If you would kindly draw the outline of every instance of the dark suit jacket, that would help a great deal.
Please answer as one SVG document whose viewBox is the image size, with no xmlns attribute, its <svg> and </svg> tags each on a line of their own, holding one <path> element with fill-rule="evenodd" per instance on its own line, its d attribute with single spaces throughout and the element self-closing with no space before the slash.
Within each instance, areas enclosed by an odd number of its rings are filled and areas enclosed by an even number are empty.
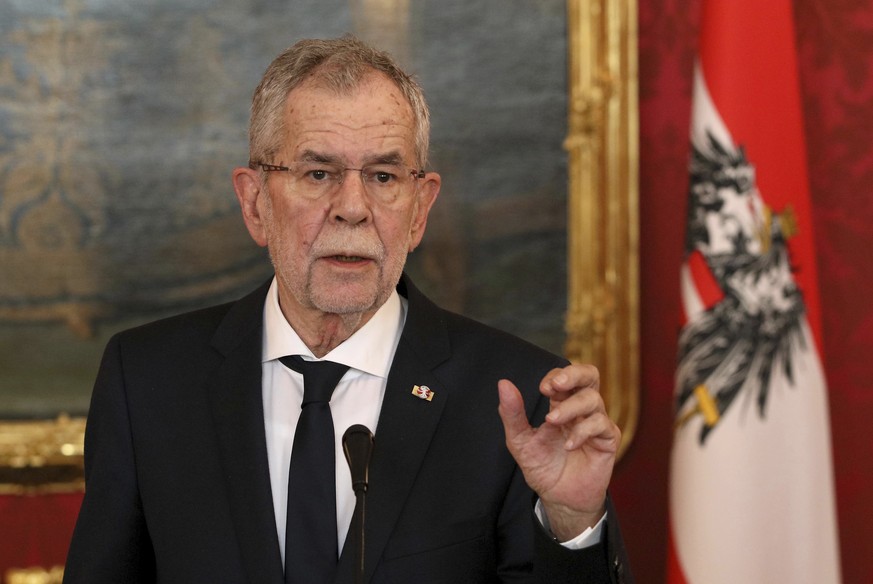
<svg viewBox="0 0 873 584">
<path fill-rule="evenodd" d="M 280 584 L 283 577 L 271 495 L 261 394 L 261 333 L 266 285 L 239 301 L 161 321 L 118 334 L 109 343 L 96 381 L 86 433 L 86 492 L 68 557 L 65 583 L 118 584 L 127 582 Z M 435 307 L 404 277 L 398 288 L 409 301 L 408 316 L 390 373 L 376 434 L 367 501 L 366 570 L 369 583 L 628 582 L 630 577 L 614 511 L 610 509 L 603 545 L 571 553 L 550 540 L 532 517 L 532 495 L 504 444 L 504 434 L 497 410 L 497 380 L 506 377 L 523 389 L 530 418 L 539 424 L 549 406 L 536 390 L 543 374 L 566 361 L 513 337 Z M 354 546 L 350 539 L 343 552 L 337 582 L 352 583 Z M 431 402 L 412 396 L 413 385 L 428 385 L 435 393 Z"/>
</svg>

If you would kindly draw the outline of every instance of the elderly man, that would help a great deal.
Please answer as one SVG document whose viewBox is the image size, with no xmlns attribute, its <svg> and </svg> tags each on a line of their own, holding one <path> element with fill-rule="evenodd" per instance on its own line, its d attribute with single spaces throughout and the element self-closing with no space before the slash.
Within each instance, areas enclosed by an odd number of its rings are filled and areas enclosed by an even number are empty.
<svg viewBox="0 0 873 584">
<path fill-rule="evenodd" d="M 442 310 L 428 301 L 402 272 L 407 254 L 420 244 L 441 178 L 427 169 L 429 115 L 420 86 L 388 57 L 349 36 L 332 41 L 301 41 L 280 55 L 269 67 L 253 98 L 249 165 L 233 171 L 233 182 L 247 229 L 255 242 L 268 249 L 276 277 L 238 302 L 168 319 L 116 335 L 108 346 L 94 389 L 86 440 L 86 494 L 70 550 L 65 582 L 292 583 L 352 582 L 356 566 L 351 522 L 356 502 L 340 442 L 345 428 L 360 423 L 376 431 L 367 498 L 365 582 L 629 582 L 630 578 L 615 516 L 606 496 L 621 432 L 606 416 L 594 367 L 573 365 L 513 337 Z"/>
</svg>

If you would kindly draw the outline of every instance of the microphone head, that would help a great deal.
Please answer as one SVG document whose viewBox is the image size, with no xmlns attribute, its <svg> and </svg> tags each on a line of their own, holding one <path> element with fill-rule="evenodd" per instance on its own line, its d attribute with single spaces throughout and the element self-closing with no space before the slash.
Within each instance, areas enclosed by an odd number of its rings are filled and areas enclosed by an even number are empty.
<svg viewBox="0 0 873 584">
<path fill-rule="evenodd" d="M 366 492 L 368 485 L 368 469 L 374 444 L 374 435 L 365 425 L 357 424 L 348 428 L 345 432 L 342 439 L 343 450 L 350 469 L 352 485 L 355 492 Z"/>
</svg>

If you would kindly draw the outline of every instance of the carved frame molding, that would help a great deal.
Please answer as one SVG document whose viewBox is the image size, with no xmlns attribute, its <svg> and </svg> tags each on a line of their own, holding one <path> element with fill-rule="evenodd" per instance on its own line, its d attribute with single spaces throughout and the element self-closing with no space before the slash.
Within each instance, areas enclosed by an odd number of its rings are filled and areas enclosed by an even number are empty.
<svg viewBox="0 0 873 584">
<path fill-rule="evenodd" d="M 601 387 L 610 415 L 623 431 L 619 457 L 633 440 L 639 413 L 639 191 L 637 0 L 568 0 L 568 135 L 564 144 L 568 154 L 569 199 L 568 209 L 568 303 L 565 352 L 570 360 L 597 364 L 601 374 Z"/>
<path fill-rule="evenodd" d="M 0 494 L 25 495 L 62 492 L 78 492 L 84 490 L 84 460 L 83 451 L 85 418 L 72 418 L 63 415 L 54 420 L 10 421 L 0 421 Z"/>
</svg>

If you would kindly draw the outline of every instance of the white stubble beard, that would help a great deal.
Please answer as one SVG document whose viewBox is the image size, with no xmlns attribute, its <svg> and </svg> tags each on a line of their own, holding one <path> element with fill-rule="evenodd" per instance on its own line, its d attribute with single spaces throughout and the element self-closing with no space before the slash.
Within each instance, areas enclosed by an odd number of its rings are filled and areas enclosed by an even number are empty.
<svg viewBox="0 0 873 584">
<path fill-rule="evenodd" d="M 264 209 L 268 249 L 275 272 L 281 283 L 294 297 L 298 304 L 306 309 L 315 309 L 324 313 L 341 315 L 351 320 L 358 319 L 369 311 L 375 312 L 390 296 L 400 278 L 408 253 L 399 253 L 389 258 L 383 243 L 372 230 L 365 232 L 363 227 L 348 227 L 338 230 L 331 228 L 321 231 L 310 247 L 306 264 L 304 268 L 289 259 L 294 255 L 289 242 L 277 236 L 276 224 L 269 193 L 264 191 L 267 203 Z M 340 253 L 351 254 L 369 258 L 375 263 L 377 281 L 372 285 L 372 293 L 358 294 L 338 294 L 340 287 L 316 282 L 318 258 Z M 409 240 L 403 244 L 408 250 Z M 350 320 L 347 324 L 357 328 Z"/>
</svg>

